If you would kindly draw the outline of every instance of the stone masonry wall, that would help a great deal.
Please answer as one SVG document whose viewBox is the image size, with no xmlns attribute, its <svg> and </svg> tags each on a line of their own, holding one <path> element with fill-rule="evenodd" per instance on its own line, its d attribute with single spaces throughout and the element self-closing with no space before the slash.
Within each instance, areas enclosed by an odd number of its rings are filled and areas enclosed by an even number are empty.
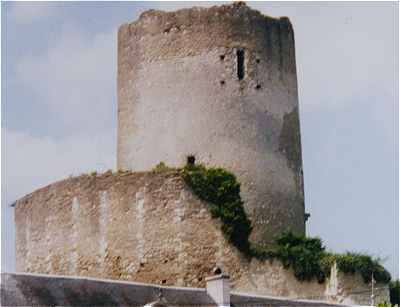
<svg viewBox="0 0 400 307">
<path fill-rule="evenodd" d="M 210 275 L 214 267 L 218 266 L 231 275 L 233 290 L 293 298 L 315 298 L 334 301 L 342 301 L 348 298 L 353 289 L 364 292 L 370 288 L 359 280 L 346 276 L 342 277 L 335 274 L 324 285 L 313 282 L 299 282 L 290 270 L 285 270 L 279 262 L 251 260 L 244 257 L 223 238 L 218 220 L 212 219 L 206 204 L 198 199 L 185 185 L 178 171 L 133 173 L 129 172 L 107 173 L 100 175 L 85 175 L 60 181 L 36 191 L 17 201 L 15 211 L 17 272 L 21 272 L 93 277 L 151 283 L 165 285 L 205 287 L 205 277 Z"/>
<path fill-rule="evenodd" d="M 175 12 L 147 11 L 135 22 L 120 26 L 118 37 L 118 138 L 117 163 L 120 170 L 147 171 L 162 160 L 168 165 L 180 167 L 185 164 L 188 156 L 195 156 L 196 162 L 211 166 L 221 166 L 234 172 L 242 184 L 242 196 L 245 202 L 245 208 L 255 227 L 250 240 L 262 243 L 270 243 L 276 234 L 289 230 L 305 234 L 303 182 L 299 115 L 293 29 L 288 18 L 269 18 L 241 3 L 207 8 L 196 8 L 180 10 Z M 238 77 L 239 58 L 237 52 L 244 51 L 243 80 Z"/>
</svg>

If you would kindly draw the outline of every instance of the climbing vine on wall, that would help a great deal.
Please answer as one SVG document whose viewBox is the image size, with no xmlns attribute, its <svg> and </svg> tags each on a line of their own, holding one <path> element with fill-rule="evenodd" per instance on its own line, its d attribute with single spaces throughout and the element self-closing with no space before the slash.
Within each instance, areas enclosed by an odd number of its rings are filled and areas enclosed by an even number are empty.
<svg viewBox="0 0 400 307">
<path fill-rule="evenodd" d="M 200 199 L 204 200 L 209 203 L 209 208 L 213 218 L 219 218 L 222 223 L 222 230 L 227 239 L 240 250 L 247 253 L 249 249 L 249 242 L 248 238 L 252 230 L 251 223 L 244 210 L 243 203 L 240 196 L 240 185 L 236 179 L 235 175 L 221 168 L 207 168 L 201 165 L 197 165 L 187 164 L 183 170 L 183 178 L 186 183 Z"/>
<path fill-rule="evenodd" d="M 390 282 L 391 276 L 380 263 L 379 259 L 374 259 L 370 256 L 358 253 L 352 253 L 338 254 L 327 252 L 320 238 L 312 238 L 287 232 L 280 235 L 272 246 L 260 247 L 249 243 L 249 236 L 252 230 L 251 223 L 246 214 L 240 194 L 240 184 L 232 173 L 222 168 L 207 168 L 202 165 L 187 164 L 181 171 L 184 181 L 199 198 L 207 202 L 212 216 L 221 220 L 222 224 L 222 230 L 227 239 L 242 252 L 249 257 L 254 257 L 260 259 L 278 259 L 287 268 L 292 268 L 296 277 L 300 281 L 316 279 L 322 283 L 330 274 L 330 270 L 335 261 L 338 271 L 349 274 L 360 273 L 365 283 L 370 282 L 373 273 L 376 281 L 386 283 Z M 163 163 L 159 169 L 169 170 Z"/>
</svg>

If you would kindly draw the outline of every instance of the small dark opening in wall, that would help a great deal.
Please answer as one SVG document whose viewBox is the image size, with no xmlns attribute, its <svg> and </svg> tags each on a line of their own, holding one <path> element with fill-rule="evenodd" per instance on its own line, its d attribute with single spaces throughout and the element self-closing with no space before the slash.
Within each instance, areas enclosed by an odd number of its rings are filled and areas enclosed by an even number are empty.
<svg viewBox="0 0 400 307">
<path fill-rule="evenodd" d="M 256 59 L 256 63 L 260 63 L 260 59 Z"/>
<path fill-rule="evenodd" d="M 215 269 L 214 267 L 213 273 L 214 275 L 218 275 L 222 273 L 222 272 L 221 268 L 217 267 Z"/>
<path fill-rule="evenodd" d="M 223 80 L 221 80 L 220 83 L 221 85 L 225 85 L 225 81 Z"/>
<path fill-rule="evenodd" d="M 257 84 L 255 88 L 257 89 L 261 89 L 261 85 L 259 84 Z"/>
<path fill-rule="evenodd" d="M 237 75 L 239 80 L 242 80 L 244 77 L 245 73 L 245 69 L 244 64 L 245 54 L 243 49 L 238 49 L 237 52 Z"/>
<path fill-rule="evenodd" d="M 200 283 L 202 281 L 202 277 L 199 277 L 198 280 Z"/>
<path fill-rule="evenodd" d="M 187 157 L 187 164 L 192 165 L 196 164 L 195 163 L 195 156 L 191 155 Z"/>
<path fill-rule="evenodd" d="M 162 280 L 162 284 L 166 284 L 167 280 L 163 279 L 165 280 Z"/>
<path fill-rule="evenodd" d="M 220 59 L 222 62 L 225 58 L 225 55 L 220 55 Z"/>
</svg>

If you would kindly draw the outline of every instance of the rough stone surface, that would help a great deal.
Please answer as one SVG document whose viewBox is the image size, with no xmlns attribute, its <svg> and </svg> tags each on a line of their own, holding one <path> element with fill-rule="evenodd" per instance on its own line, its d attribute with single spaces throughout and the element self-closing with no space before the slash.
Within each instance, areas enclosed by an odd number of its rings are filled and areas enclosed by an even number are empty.
<svg viewBox="0 0 400 307">
<path fill-rule="evenodd" d="M 245 208 L 252 221 L 254 230 L 250 239 L 259 243 L 270 243 L 277 234 L 288 230 L 305 234 L 303 182 L 295 55 L 293 30 L 290 21 L 284 17 L 279 19 L 268 17 L 242 4 L 234 4 L 205 8 L 184 9 L 175 12 L 147 11 L 135 22 L 120 26 L 118 37 L 118 151 L 117 163 L 120 170 L 147 171 L 162 161 L 171 166 L 183 166 L 190 155 L 195 156 L 197 162 L 210 166 L 221 166 L 235 173 L 242 184 L 242 196 L 245 201 Z M 244 50 L 244 78 L 239 81 L 237 50 Z"/>
<path fill-rule="evenodd" d="M 61 181 L 38 190 L 17 201 L 15 211 L 17 272 L 23 272 L 104 278 L 167 285 L 204 287 L 206 278 L 217 265 L 231 276 L 232 289 L 252 293 L 293 298 L 308 298 L 339 302 L 349 299 L 361 300 L 369 297 L 369 286 L 364 284 L 359 277 L 342 276 L 334 272 L 324 285 L 316 282 L 299 282 L 290 270 L 285 270 L 279 261 L 269 262 L 246 258 L 224 239 L 218 220 L 212 218 L 205 203 L 192 194 L 183 181 L 178 171 L 165 172 L 117 173 L 108 172 L 101 175 L 86 175 Z M 351 295 L 354 289 L 361 292 L 360 297 Z M 382 293 L 387 296 L 387 286 Z"/>
</svg>

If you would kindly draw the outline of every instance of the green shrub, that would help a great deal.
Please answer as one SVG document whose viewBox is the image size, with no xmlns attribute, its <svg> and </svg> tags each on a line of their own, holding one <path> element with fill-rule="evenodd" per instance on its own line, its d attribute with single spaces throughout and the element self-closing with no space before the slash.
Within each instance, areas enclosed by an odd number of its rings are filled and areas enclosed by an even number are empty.
<svg viewBox="0 0 400 307">
<path fill-rule="evenodd" d="M 304 236 L 298 236 L 290 232 L 282 234 L 276 241 L 277 247 L 277 257 L 281 261 L 285 268 L 292 268 L 297 279 L 302 280 L 310 280 L 315 278 L 322 283 L 325 279 L 326 275 L 321 262 L 324 256 L 325 250 L 324 246 L 319 238 L 308 238 Z"/>
<path fill-rule="evenodd" d="M 374 278 L 377 282 L 388 283 L 391 278 L 390 274 L 380 263 L 379 259 L 375 259 L 368 255 L 357 253 L 336 254 L 327 252 L 324 247 L 320 238 L 311 238 L 301 235 L 297 235 L 289 232 L 283 234 L 277 238 L 275 246 L 253 254 L 256 257 L 271 258 L 276 258 L 280 260 L 285 268 L 292 268 L 297 279 L 302 280 L 311 280 L 315 277 L 321 284 L 329 276 L 332 265 L 336 262 L 338 271 L 348 274 L 360 273 L 365 283 L 369 283 L 373 272 Z"/>
<path fill-rule="evenodd" d="M 265 247 L 253 244 L 250 244 L 250 247 L 249 252 L 250 256 L 260 260 L 268 260 L 266 259 L 273 260 L 277 258 L 278 258 L 278 254 L 276 248 L 272 247 Z"/>
<path fill-rule="evenodd" d="M 164 162 L 161 162 L 155 166 L 152 170 L 154 172 L 163 172 L 168 171 L 174 169 L 172 168 L 167 166 Z"/>
<path fill-rule="evenodd" d="M 384 267 L 379 263 L 379 259 L 373 259 L 371 256 L 358 253 L 348 252 L 344 254 L 339 254 L 335 255 L 335 258 L 337 265 L 338 270 L 344 273 L 354 274 L 355 273 L 359 273 L 362 277 L 365 283 L 371 282 L 372 272 L 374 276 L 374 279 L 379 282 L 388 283 L 391 278 L 390 273 L 386 271 Z"/>
<path fill-rule="evenodd" d="M 356 253 L 336 254 L 327 252 L 320 238 L 310 238 L 303 235 L 298 235 L 288 232 L 281 235 L 277 238 L 274 246 L 264 247 L 250 245 L 249 236 L 252 230 L 251 223 L 246 214 L 240 195 L 240 184 L 236 179 L 235 175 L 221 168 L 207 168 L 202 165 L 187 164 L 181 171 L 184 181 L 198 197 L 208 203 L 210 212 L 213 218 L 219 218 L 222 223 L 222 230 L 227 239 L 242 252 L 247 256 L 259 259 L 279 259 L 286 268 L 292 268 L 297 279 L 302 281 L 316 279 L 321 283 L 329 276 L 332 265 L 336 262 L 338 271 L 351 274 L 360 273 L 365 282 L 370 282 L 372 272 L 376 281 L 386 283 L 390 281 L 390 275 L 380 263 L 378 259 L 374 259 L 367 255 Z M 155 169 L 169 169 L 162 161 Z"/>
<path fill-rule="evenodd" d="M 395 280 L 397 281 L 394 281 L 389 284 L 390 294 L 390 300 L 391 304 L 400 304 L 400 282 L 399 280 Z"/>
<path fill-rule="evenodd" d="M 317 238 L 308 238 L 304 236 L 290 233 L 283 233 L 276 241 L 277 249 L 276 256 L 282 263 L 286 267 L 291 267 L 294 271 L 295 276 L 300 280 L 309 280 L 316 278 L 319 282 L 323 282 L 330 274 L 330 269 L 334 262 L 336 262 L 338 271 L 349 274 L 359 273 L 362 277 L 365 283 L 371 282 L 372 273 L 374 274 L 374 278 L 377 282 L 388 283 L 391 278 L 390 273 L 380 264 L 379 259 L 373 259 L 371 256 L 358 253 L 352 253 L 348 252 L 344 254 L 336 254 L 327 252 L 322 244 L 321 239 Z"/>
<path fill-rule="evenodd" d="M 249 248 L 249 242 L 248 238 L 252 230 L 251 223 L 244 210 L 243 203 L 240 196 L 240 185 L 237 181 L 235 175 L 221 168 L 206 168 L 202 165 L 195 165 L 187 164 L 183 170 L 183 178 L 186 183 L 200 199 L 208 202 L 210 211 L 213 218 L 219 218 L 222 223 L 222 230 L 227 239 L 231 242 L 240 250 L 248 254 Z"/>
</svg>

